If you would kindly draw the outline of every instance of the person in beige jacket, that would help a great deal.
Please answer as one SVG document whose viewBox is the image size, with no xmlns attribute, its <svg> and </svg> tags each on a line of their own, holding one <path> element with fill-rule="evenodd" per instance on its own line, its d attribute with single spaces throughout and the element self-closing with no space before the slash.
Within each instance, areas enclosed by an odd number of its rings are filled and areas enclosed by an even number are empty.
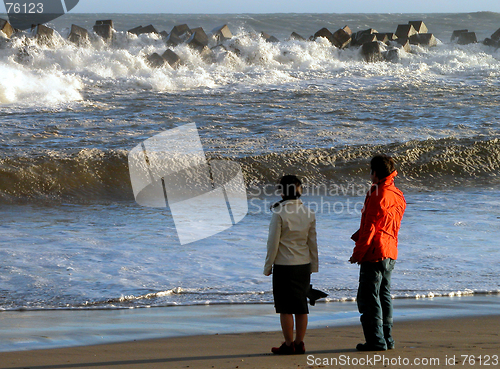
<svg viewBox="0 0 500 369">
<path fill-rule="evenodd" d="M 310 274 L 318 271 L 318 254 L 316 234 L 316 221 L 314 212 L 304 206 L 299 198 L 302 193 L 302 183 L 296 176 L 288 175 L 281 178 L 279 186 L 283 200 L 273 206 L 267 246 L 267 254 L 264 269 L 264 276 L 273 275 L 273 291 L 276 313 L 280 314 L 281 326 L 285 341 L 280 347 L 273 347 L 271 351 L 276 354 L 305 354 L 305 346 L 303 341 L 307 330 L 308 318 L 307 292 L 310 287 Z M 294 315 L 296 331 L 295 341 L 293 337 Z"/>
</svg>

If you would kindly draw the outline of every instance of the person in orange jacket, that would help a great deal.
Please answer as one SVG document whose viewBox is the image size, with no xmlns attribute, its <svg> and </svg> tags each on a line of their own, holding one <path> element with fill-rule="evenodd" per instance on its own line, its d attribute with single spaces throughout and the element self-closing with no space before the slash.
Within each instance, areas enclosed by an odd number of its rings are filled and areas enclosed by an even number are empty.
<svg viewBox="0 0 500 369">
<path fill-rule="evenodd" d="M 360 229 L 351 237 L 355 242 L 353 253 L 349 261 L 360 264 L 360 273 L 357 300 L 358 309 L 361 314 L 361 321 L 366 342 L 358 344 L 356 348 L 361 351 L 384 350 L 395 348 L 395 343 L 392 337 L 393 314 L 392 300 L 390 292 L 391 275 L 398 255 L 398 233 L 406 206 L 406 202 L 402 192 L 394 184 L 394 179 L 397 175 L 393 159 L 385 155 L 378 155 L 373 157 L 370 164 L 372 185 L 367 194 L 362 211 Z"/>
</svg>

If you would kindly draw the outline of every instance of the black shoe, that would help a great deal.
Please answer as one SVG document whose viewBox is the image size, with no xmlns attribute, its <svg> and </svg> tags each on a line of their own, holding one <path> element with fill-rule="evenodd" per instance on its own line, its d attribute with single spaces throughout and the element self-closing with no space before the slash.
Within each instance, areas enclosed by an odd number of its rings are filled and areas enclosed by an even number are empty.
<svg viewBox="0 0 500 369">
<path fill-rule="evenodd" d="M 299 344 L 296 344 L 294 341 L 293 346 L 294 344 L 295 354 L 305 354 L 305 347 L 304 342 L 300 342 Z"/>
<path fill-rule="evenodd" d="M 310 287 L 307 293 L 307 297 L 309 300 L 310 305 L 313 306 L 315 305 L 316 300 L 327 297 L 329 295 L 328 294 L 322 291 L 318 290 L 312 288 L 312 285 L 310 285 Z"/>
<path fill-rule="evenodd" d="M 290 346 L 287 346 L 285 341 L 280 347 L 274 347 L 270 350 L 273 354 L 282 355 L 291 355 L 295 354 L 295 347 L 293 341 Z"/>
<path fill-rule="evenodd" d="M 360 351 L 385 351 L 388 349 L 385 347 L 379 347 L 371 345 L 370 345 L 366 343 L 365 344 L 359 343 L 356 347 L 357 350 Z"/>
</svg>

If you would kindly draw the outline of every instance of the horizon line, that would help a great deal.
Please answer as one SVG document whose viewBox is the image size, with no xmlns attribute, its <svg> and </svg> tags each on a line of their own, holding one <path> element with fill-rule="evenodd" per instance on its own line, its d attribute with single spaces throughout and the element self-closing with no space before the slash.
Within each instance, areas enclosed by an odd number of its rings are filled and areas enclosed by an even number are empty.
<svg viewBox="0 0 500 369">
<path fill-rule="evenodd" d="M 160 15 L 164 14 L 167 15 L 242 15 L 246 14 L 259 15 L 286 14 L 288 15 L 293 14 L 316 14 L 320 15 L 335 14 L 356 15 L 357 14 L 382 14 L 386 15 L 391 14 L 474 14 L 485 13 L 500 14 L 500 12 L 483 10 L 481 11 L 446 12 L 372 12 L 320 12 L 322 13 L 314 12 L 252 12 L 230 13 L 176 13 L 142 12 L 137 12 L 133 13 L 129 12 L 81 12 L 71 11 L 64 14 L 106 14 L 129 15 L 138 15 L 143 14 L 147 15 L 151 14 Z M 2 15 L 8 15 L 8 13 L 0 13 Z"/>
</svg>

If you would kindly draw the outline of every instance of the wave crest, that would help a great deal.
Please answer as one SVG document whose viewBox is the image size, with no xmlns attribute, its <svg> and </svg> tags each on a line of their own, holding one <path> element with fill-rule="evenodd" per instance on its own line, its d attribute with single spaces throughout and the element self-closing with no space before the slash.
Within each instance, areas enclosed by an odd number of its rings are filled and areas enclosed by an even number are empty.
<svg viewBox="0 0 500 369">
<path fill-rule="evenodd" d="M 241 164 L 247 187 L 276 183 L 277 178 L 286 173 L 294 173 L 302 177 L 308 185 L 363 183 L 368 179 L 368 165 L 372 156 L 381 153 L 389 154 L 395 158 L 399 172 L 398 183 L 407 190 L 445 189 L 460 186 L 492 186 L 500 184 L 500 142 L 498 138 L 488 140 L 468 138 L 459 139 L 448 138 L 439 140 L 411 141 L 386 145 L 368 145 L 352 146 L 340 149 L 311 149 L 261 155 L 229 158 Z M 128 171 L 127 152 L 123 150 L 110 150 L 90 149 L 71 153 L 50 151 L 34 157 L 5 156 L 0 158 L 0 198 L 5 201 L 57 200 L 61 199 L 77 201 L 122 200 L 134 200 Z"/>
</svg>

